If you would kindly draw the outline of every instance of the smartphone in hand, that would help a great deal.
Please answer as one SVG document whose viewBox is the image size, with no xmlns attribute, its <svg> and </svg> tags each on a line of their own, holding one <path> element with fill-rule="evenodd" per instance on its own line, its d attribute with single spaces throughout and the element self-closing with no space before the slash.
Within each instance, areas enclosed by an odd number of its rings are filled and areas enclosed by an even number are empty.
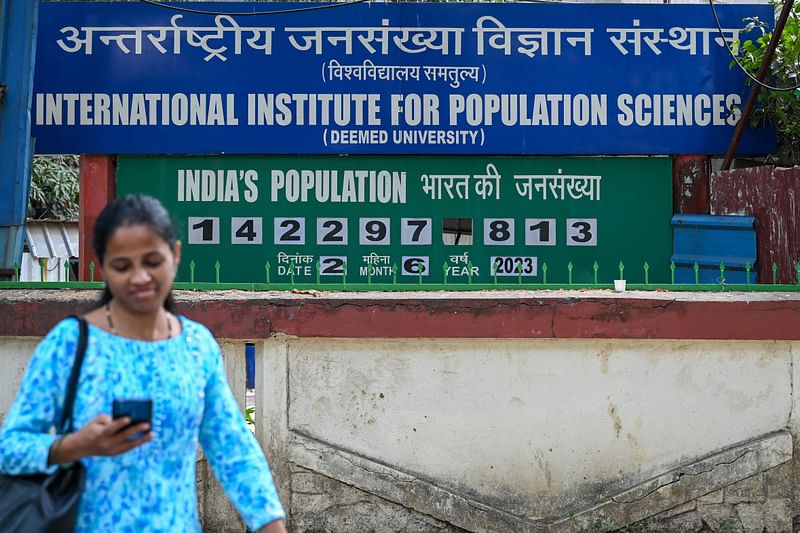
<svg viewBox="0 0 800 533">
<path fill-rule="evenodd" d="M 130 427 L 143 422 L 151 423 L 152 417 L 152 399 L 114 399 L 112 405 L 112 416 L 114 420 L 128 416 L 131 420 L 129 425 L 121 430 L 129 429 Z"/>
</svg>

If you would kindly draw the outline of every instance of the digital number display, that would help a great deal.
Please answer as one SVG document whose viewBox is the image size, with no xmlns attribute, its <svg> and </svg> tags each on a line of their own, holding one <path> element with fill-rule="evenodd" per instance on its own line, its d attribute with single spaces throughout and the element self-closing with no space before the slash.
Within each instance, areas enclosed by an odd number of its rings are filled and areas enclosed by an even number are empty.
<svg viewBox="0 0 800 533">
<path fill-rule="evenodd" d="M 668 282 L 672 235 L 672 165 L 670 159 L 656 157 L 362 156 L 350 155 L 339 157 L 319 155 L 294 156 L 118 157 L 117 194 L 146 193 L 159 197 L 179 224 L 179 238 L 185 243 L 176 280 L 235 282 L 313 284 L 474 284 L 517 283 L 580 284 L 617 279 L 623 262 L 628 283 L 644 282 L 643 264 L 647 261 L 649 282 Z"/>
</svg>

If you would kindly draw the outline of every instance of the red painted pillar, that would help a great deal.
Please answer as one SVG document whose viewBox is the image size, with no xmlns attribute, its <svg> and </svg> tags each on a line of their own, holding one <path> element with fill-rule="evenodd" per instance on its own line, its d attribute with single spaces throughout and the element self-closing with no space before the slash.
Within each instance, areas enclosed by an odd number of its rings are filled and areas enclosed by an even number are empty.
<svg viewBox="0 0 800 533">
<path fill-rule="evenodd" d="M 710 162 L 708 156 L 702 155 L 675 155 L 673 159 L 673 214 L 709 214 L 709 190 Z"/>
<path fill-rule="evenodd" d="M 79 247 L 79 274 L 81 282 L 91 280 L 89 266 L 91 261 L 98 263 L 91 245 L 91 241 L 95 222 L 102 208 L 110 201 L 115 198 L 116 185 L 115 172 L 115 156 L 103 155 L 82 155 L 80 159 L 80 206 L 79 229 L 80 240 Z M 96 268 L 94 276 L 95 280 L 100 280 L 100 270 Z"/>
</svg>

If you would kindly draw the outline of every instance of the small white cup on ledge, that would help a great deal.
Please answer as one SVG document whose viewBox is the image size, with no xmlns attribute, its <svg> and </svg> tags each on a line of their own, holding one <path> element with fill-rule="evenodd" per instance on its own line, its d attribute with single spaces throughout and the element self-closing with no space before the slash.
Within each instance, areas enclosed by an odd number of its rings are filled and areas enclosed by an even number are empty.
<svg viewBox="0 0 800 533">
<path fill-rule="evenodd" d="M 626 289 L 626 280 L 624 279 L 618 279 L 614 280 L 614 290 L 617 292 L 624 292 Z"/>
</svg>

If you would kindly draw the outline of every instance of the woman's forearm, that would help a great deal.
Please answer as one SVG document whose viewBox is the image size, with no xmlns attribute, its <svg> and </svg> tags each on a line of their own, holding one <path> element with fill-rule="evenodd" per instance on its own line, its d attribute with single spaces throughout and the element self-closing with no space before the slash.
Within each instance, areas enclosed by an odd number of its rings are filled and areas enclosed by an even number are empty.
<svg viewBox="0 0 800 533">
<path fill-rule="evenodd" d="M 52 465 L 59 464 L 67 464 L 79 460 L 81 457 L 74 448 L 74 441 L 71 434 L 64 435 L 55 440 L 51 446 L 48 457 L 48 464 Z"/>
</svg>

